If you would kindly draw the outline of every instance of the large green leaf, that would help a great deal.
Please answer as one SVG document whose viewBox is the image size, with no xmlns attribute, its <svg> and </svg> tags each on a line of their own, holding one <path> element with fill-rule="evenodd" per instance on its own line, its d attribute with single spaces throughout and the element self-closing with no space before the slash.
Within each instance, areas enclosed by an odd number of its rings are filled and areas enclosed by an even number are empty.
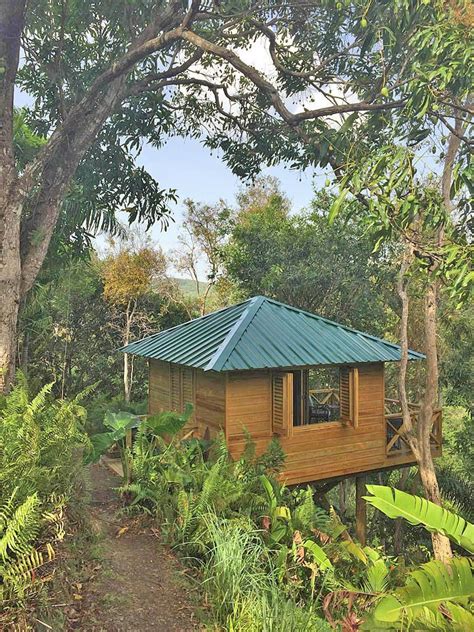
<svg viewBox="0 0 474 632">
<path fill-rule="evenodd" d="M 323 549 L 317 543 L 309 539 L 303 542 L 303 546 L 313 557 L 318 566 L 323 570 L 335 570 L 330 560 Z"/>
<path fill-rule="evenodd" d="M 160 413 L 151 416 L 146 419 L 146 427 L 154 434 L 162 437 L 167 435 L 172 436 L 176 434 L 183 429 L 192 414 L 193 408 L 192 404 L 186 404 L 185 411 L 182 413 L 173 412 L 173 411 Z"/>
<path fill-rule="evenodd" d="M 375 609 L 374 616 L 375 620 L 387 623 L 395 623 L 402 620 L 408 622 L 416 620 L 434 622 L 438 621 L 437 629 L 441 629 L 447 621 L 440 610 L 440 606 L 444 606 L 442 611 L 450 613 L 448 619 L 461 623 L 473 618 L 465 607 L 474 593 L 474 577 L 470 560 L 466 558 L 454 558 L 449 565 L 437 560 L 430 561 L 411 573 L 406 585 L 381 600 Z"/>
<path fill-rule="evenodd" d="M 377 508 L 391 518 L 403 518 L 414 525 L 422 525 L 429 531 L 443 534 L 470 552 L 474 554 L 474 525 L 468 522 L 459 516 L 427 500 L 390 487 L 374 485 L 367 485 L 367 489 L 373 496 L 364 496 L 365 500 Z"/>
<path fill-rule="evenodd" d="M 104 417 L 104 425 L 120 435 L 127 430 L 138 426 L 140 422 L 140 418 L 136 415 L 127 411 L 120 411 L 116 413 L 107 410 Z"/>
</svg>

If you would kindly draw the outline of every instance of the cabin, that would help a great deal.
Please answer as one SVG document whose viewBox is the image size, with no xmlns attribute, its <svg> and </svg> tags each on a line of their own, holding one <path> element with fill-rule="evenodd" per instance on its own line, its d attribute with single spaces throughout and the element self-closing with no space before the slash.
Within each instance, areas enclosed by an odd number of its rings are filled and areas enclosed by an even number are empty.
<svg viewBox="0 0 474 632">
<path fill-rule="evenodd" d="M 415 460 L 401 433 L 402 417 L 398 402 L 385 396 L 385 363 L 400 361 L 400 346 L 263 296 L 257 296 L 240 303 L 217 311 L 129 344 L 121 351 L 149 358 L 149 414 L 167 410 L 183 411 L 187 403 L 193 404 L 193 413 L 188 430 L 198 437 L 212 438 L 222 430 L 233 458 L 238 458 L 244 448 L 247 434 L 252 436 L 259 454 L 264 451 L 273 437 L 278 437 L 286 456 L 282 480 L 289 485 L 340 480 L 346 477 L 412 464 Z M 433 455 L 441 455 L 441 413 L 438 409 L 434 414 L 431 438 Z M 409 350 L 409 360 L 421 361 L 425 355 Z M 416 419 L 417 406 L 413 404 L 410 409 Z"/>
</svg>

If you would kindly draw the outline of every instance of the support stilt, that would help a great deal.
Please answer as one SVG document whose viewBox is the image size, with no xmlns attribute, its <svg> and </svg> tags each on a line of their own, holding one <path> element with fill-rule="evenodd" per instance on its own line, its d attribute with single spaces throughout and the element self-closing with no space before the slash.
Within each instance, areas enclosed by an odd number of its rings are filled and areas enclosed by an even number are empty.
<svg viewBox="0 0 474 632">
<path fill-rule="evenodd" d="M 363 497 L 366 493 L 366 489 L 365 484 L 366 480 L 366 476 L 356 476 L 356 536 L 362 546 L 366 546 L 366 536 L 367 520 L 366 503 L 363 499 Z"/>
</svg>

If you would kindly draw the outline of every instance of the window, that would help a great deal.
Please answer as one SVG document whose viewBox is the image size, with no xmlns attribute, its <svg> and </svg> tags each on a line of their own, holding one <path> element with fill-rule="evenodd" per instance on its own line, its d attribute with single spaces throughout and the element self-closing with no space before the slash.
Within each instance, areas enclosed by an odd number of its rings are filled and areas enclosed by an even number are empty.
<svg viewBox="0 0 474 632">
<path fill-rule="evenodd" d="M 319 424 L 338 421 L 356 426 L 358 418 L 357 402 L 358 384 L 358 372 L 356 368 L 343 367 L 339 368 L 331 367 L 292 371 L 293 390 L 292 390 L 293 426 L 301 426 L 311 424 Z"/>
</svg>

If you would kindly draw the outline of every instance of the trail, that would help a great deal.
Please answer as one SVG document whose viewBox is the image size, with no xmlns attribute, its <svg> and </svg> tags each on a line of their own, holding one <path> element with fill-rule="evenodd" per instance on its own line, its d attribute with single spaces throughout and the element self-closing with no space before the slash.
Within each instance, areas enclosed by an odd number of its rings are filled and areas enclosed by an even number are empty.
<svg viewBox="0 0 474 632">
<path fill-rule="evenodd" d="M 145 527 L 136 521 L 119 516 L 117 498 L 114 488 L 120 484 L 120 479 L 99 464 L 90 469 L 91 501 L 90 511 L 92 523 L 99 535 L 99 571 L 85 587 L 80 620 L 71 629 L 89 632 L 185 632 L 199 630 L 199 625 L 194 614 L 183 572 L 174 556 L 162 545 L 152 529 Z"/>
</svg>

